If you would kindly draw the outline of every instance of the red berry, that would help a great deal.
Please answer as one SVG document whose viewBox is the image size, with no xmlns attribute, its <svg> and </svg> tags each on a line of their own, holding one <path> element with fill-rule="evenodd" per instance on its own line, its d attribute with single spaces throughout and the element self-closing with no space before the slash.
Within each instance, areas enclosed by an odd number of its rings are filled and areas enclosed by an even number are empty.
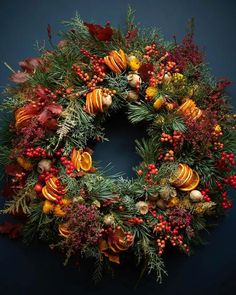
<svg viewBox="0 0 236 295">
<path fill-rule="evenodd" d="M 36 193 L 40 193 L 41 192 L 43 187 L 42 186 L 40 183 L 37 183 L 34 187 L 34 189 Z"/>
</svg>

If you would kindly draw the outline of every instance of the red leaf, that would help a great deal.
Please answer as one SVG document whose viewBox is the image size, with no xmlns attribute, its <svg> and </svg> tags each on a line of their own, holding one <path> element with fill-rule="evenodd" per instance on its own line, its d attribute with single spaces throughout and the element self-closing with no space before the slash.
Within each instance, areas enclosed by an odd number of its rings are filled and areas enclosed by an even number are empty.
<svg viewBox="0 0 236 295">
<path fill-rule="evenodd" d="M 108 22 L 105 27 L 103 27 L 99 25 L 85 22 L 84 24 L 88 29 L 91 35 L 95 36 L 98 40 L 103 41 L 110 41 L 113 33 L 113 31 Z"/>
<path fill-rule="evenodd" d="M 12 183 L 9 182 L 7 183 L 3 186 L 3 188 L 0 192 L 1 196 L 7 199 L 11 198 L 13 196 L 14 192 L 12 187 Z"/>
<path fill-rule="evenodd" d="M 59 47 L 57 48 L 62 48 L 66 46 L 68 42 L 67 40 L 60 40 L 57 45 Z"/>
<path fill-rule="evenodd" d="M 5 173 L 10 176 L 17 176 L 15 175 L 24 171 L 22 167 L 20 165 L 16 164 L 9 164 L 5 166 Z"/>
<path fill-rule="evenodd" d="M 17 73 L 13 73 L 10 77 L 10 81 L 11 80 L 16 83 L 21 84 L 19 83 L 24 83 L 29 79 L 29 75 L 27 73 L 23 72 L 15 72 Z"/>
<path fill-rule="evenodd" d="M 23 225 L 21 224 L 16 224 L 9 222 L 5 222 L 1 224 L 0 225 L 0 234 L 4 234 L 8 235 L 9 238 L 14 239 L 19 237 L 22 231 L 23 227 Z"/>
<path fill-rule="evenodd" d="M 34 70 L 35 70 L 43 65 L 43 62 L 41 58 L 37 57 L 31 57 L 33 58 L 28 58 L 24 60 L 19 62 L 19 64 L 23 71 L 28 73 L 30 74 L 34 72 Z"/>
<path fill-rule="evenodd" d="M 58 123 L 57 119 L 53 118 L 50 119 L 49 119 L 45 122 L 44 126 L 51 130 L 56 130 L 58 127 Z"/>
<path fill-rule="evenodd" d="M 54 103 L 55 104 L 51 104 L 46 107 L 46 109 L 56 115 L 59 115 L 62 111 L 63 107 L 62 109 L 62 106 Z"/>
<path fill-rule="evenodd" d="M 51 119 L 52 115 L 51 112 L 50 112 L 46 109 L 45 109 L 39 114 L 38 118 L 38 122 L 39 120 L 40 124 L 44 125 L 47 120 Z"/>
</svg>

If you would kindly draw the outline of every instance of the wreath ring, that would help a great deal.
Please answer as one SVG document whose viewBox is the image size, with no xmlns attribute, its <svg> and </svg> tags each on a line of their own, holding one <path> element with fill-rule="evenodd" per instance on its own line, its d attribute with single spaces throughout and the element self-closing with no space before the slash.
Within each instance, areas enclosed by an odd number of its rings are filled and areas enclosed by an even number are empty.
<svg viewBox="0 0 236 295">
<path fill-rule="evenodd" d="M 179 43 L 175 40 L 166 42 L 157 29 L 140 29 L 134 22 L 134 13 L 129 8 L 126 32 L 111 27 L 110 22 L 103 26 L 83 22 L 78 15 L 68 23 L 70 29 L 62 33 L 60 42 L 50 50 L 40 48 L 41 57 L 25 59 L 19 63 L 21 70 L 12 74 L 11 79 L 17 85 L 5 88 L 7 96 L 1 105 L 6 114 L 13 114 L 13 118 L 6 116 L 1 157 L 8 180 L 4 190 L 4 194 L 12 197 L 5 204 L 4 213 L 25 217 L 23 224 L 13 224 L 6 222 L 0 226 L 0 232 L 15 237 L 21 235 L 28 242 L 37 237 L 62 250 L 67 257 L 78 254 L 96 259 L 95 279 L 100 278 L 102 265 L 107 261 L 119 264 L 126 252 L 133 252 L 138 262 L 145 260 L 147 270 L 156 272 L 158 281 L 162 281 L 162 275 L 165 271 L 162 256 L 167 244 L 176 247 L 187 254 L 191 254 L 191 244 L 198 239 L 202 229 L 210 223 L 209 216 L 218 216 L 233 205 L 226 193 L 229 186 L 236 187 L 234 151 L 236 146 L 235 125 L 235 116 L 231 113 L 227 95 L 224 90 L 230 81 L 225 80 L 215 81 L 203 61 L 203 53 L 193 41 L 193 31 L 189 31 L 183 41 Z M 127 115 L 132 125 L 145 121 L 148 137 L 136 143 L 136 149 L 143 160 L 135 169 L 138 178 L 132 180 L 116 177 L 105 176 L 104 171 L 93 166 L 92 151 L 88 146 L 91 140 L 104 141 L 103 122 L 109 114 L 126 106 Z M 49 41 L 52 45 L 52 33 L 49 25 L 48 30 Z"/>
</svg>

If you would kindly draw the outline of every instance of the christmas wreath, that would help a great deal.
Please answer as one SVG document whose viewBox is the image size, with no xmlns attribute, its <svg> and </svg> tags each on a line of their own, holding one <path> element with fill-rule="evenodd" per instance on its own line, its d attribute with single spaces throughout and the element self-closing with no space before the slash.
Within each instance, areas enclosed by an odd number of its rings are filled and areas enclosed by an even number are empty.
<svg viewBox="0 0 236 295">
<path fill-rule="evenodd" d="M 60 42 L 53 46 L 51 29 L 48 25 L 48 37 L 53 50 L 38 45 L 40 57 L 27 58 L 19 63 L 21 70 L 13 72 L 10 79 L 17 85 L 7 87 L 2 105 L 1 162 L 5 168 L 6 183 L 2 193 L 8 198 L 2 213 L 15 215 L 21 223 L 4 222 L 0 227 L 0 231 L 14 238 L 20 235 L 28 242 L 38 238 L 49 243 L 51 248 L 59 248 L 65 255 L 67 260 L 72 255 L 76 257 L 94 257 L 96 266 L 95 279 L 100 278 L 103 267 L 118 264 L 131 252 L 148 273 L 154 271 L 159 282 L 165 272 L 162 254 L 167 246 L 173 246 L 190 255 L 193 245 L 200 240 L 202 230 L 208 226 L 213 218 L 219 216 L 233 205 L 227 194 L 229 186 L 236 187 L 235 165 L 236 127 L 236 116 L 232 114 L 225 88 L 230 83 L 227 79 L 215 80 L 204 63 L 203 53 L 194 42 L 191 26 L 182 42 L 164 40 L 160 32 L 155 28 L 141 29 L 134 23 L 134 13 L 129 8 L 126 29 L 113 28 L 108 21 L 105 26 L 83 22 L 78 15 L 64 24 L 70 28 L 61 34 Z M 131 124 L 145 124 L 146 138 L 136 142 L 136 149 L 142 160 L 136 169 L 136 179 L 126 179 L 118 175 L 107 176 L 106 172 L 94 165 L 91 147 L 94 142 L 105 140 L 104 122 L 113 112 L 125 111 Z"/>
</svg>

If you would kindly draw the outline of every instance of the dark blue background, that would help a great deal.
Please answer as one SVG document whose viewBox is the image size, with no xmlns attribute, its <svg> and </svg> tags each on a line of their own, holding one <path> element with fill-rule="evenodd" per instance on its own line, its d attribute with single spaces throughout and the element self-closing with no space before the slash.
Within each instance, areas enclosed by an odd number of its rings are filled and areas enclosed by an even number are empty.
<svg viewBox="0 0 236 295">
<path fill-rule="evenodd" d="M 58 23 L 63 19 L 70 19 L 77 10 L 84 20 L 91 21 L 102 24 L 109 20 L 115 25 L 124 24 L 128 2 L 136 9 L 137 20 L 144 26 L 159 26 L 169 39 L 174 33 L 179 41 L 183 36 L 188 19 L 193 16 L 196 22 L 196 39 L 201 46 L 205 46 L 207 59 L 214 75 L 228 77 L 236 82 L 236 67 L 235 63 L 236 41 L 235 37 L 236 21 L 235 1 L 201 0 L 197 1 L 177 0 L 114 1 L 104 0 L 99 1 L 59 0 L 52 1 L 42 0 L 26 0 L 22 1 L 12 0 L 0 0 L 0 7 L 0 86 L 3 87 L 8 81 L 9 72 L 2 64 L 5 60 L 16 70 L 18 61 L 36 54 L 32 46 L 35 41 L 47 39 L 46 32 L 47 23 L 51 23 L 54 33 L 63 27 Z M 144 278 L 135 290 L 133 289 L 138 275 L 137 271 L 132 271 L 132 265 L 121 269 L 114 280 L 105 279 L 101 284 L 95 287 L 89 281 L 88 274 L 84 269 L 89 269 L 91 265 L 83 265 L 81 271 L 74 266 L 63 268 L 61 255 L 51 251 L 44 245 L 36 244 L 28 248 L 20 242 L 10 241 L 4 237 L 0 237 L 0 294 L 20 294 L 24 295 L 33 294 L 103 294 L 107 293 L 126 294 L 133 292 L 151 294 L 236 294 L 236 237 L 235 233 L 236 217 L 236 207 L 234 207 L 223 221 L 208 237 L 209 245 L 196 248 L 195 255 L 189 258 L 181 254 L 171 253 L 167 260 L 167 267 L 169 271 L 169 276 L 160 287 L 156 284 L 153 277 Z M 133 176 L 131 168 L 139 159 L 134 155 L 133 139 L 142 135 L 139 129 L 129 126 L 124 116 L 116 116 L 107 123 L 107 133 L 110 138 L 111 142 L 98 145 L 95 151 L 95 157 L 105 165 L 111 161 L 115 167 L 114 171 L 122 171 L 129 176 Z M 235 100 L 236 88 L 234 83 L 229 89 L 229 93 L 234 99 L 233 104 L 236 105 Z"/>
</svg>

